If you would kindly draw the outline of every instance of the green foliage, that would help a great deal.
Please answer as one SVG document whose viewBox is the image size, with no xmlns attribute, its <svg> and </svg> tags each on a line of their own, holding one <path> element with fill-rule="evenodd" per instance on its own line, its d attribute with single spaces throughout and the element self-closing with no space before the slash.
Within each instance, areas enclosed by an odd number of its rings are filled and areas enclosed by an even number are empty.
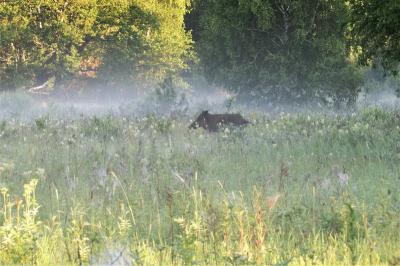
<svg viewBox="0 0 400 266">
<path fill-rule="evenodd" d="M 55 76 L 58 83 L 81 76 L 80 72 L 88 60 L 98 60 L 94 67 L 102 81 L 131 83 L 134 79 L 140 78 L 144 80 L 158 82 L 169 76 L 175 76 L 188 67 L 188 63 L 193 57 L 191 35 L 184 30 L 183 17 L 187 10 L 188 2 L 179 0 L 169 1 L 148 1 L 140 0 L 136 1 L 126 0 L 101 1 L 90 0 L 68 1 L 64 0 L 54 1 L 43 0 L 27 1 L 0 2 L 0 77 L 2 81 L 1 88 L 14 88 L 35 83 L 42 83 L 50 77 Z"/>
<path fill-rule="evenodd" d="M 97 137 L 101 139 L 107 139 L 119 136 L 121 134 L 118 121 L 116 121 L 111 115 L 106 118 L 101 119 L 97 117 L 90 118 L 85 125 L 81 129 L 84 135 L 86 136 L 93 137 Z M 37 119 L 36 122 L 37 124 Z"/>
<path fill-rule="evenodd" d="M 153 116 L 134 119 L 106 116 L 65 121 L 46 119 L 44 128 L 35 126 L 36 121 L 28 122 L 8 121 L 4 130 L 13 134 L 0 134 L 0 264 L 70 265 L 83 264 L 110 264 L 118 257 L 116 264 L 124 261 L 144 265 L 223 265 L 227 264 L 246 265 L 382 265 L 398 262 L 400 255 L 399 212 L 400 134 L 398 113 L 374 108 L 343 116 L 318 114 L 281 115 L 274 117 L 254 114 L 250 125 L 238 133 L 227 131 L 211 134 L 200 130 L 188 132 L 188 122 Z M 349 178 L 348 183 L 341 183 L 337 174 L 346 174 Z"/>
<path fill-rule="evenodd" d="M 395 74 L 399 71 L 400 53 L 400 34 L 399 30 L 400 24 L 400 3 L 396 0 L 383 1 L 375 0 L 349 0 L 351 8 L 351 15 L 350 32 L 356 54 L 360 62 L 368 65 L 372 63 L 378 65 L 382 64 L 385 69 L 390 72 Z"/>
<path fill-rule="evenodd" d="M 79 52 L 87 37 L 93 35 L 92 26 L 96 18 L 97 9 L 95 0 L 60 1 L 34 0 L 36 1 L 17 1 L 0 3 L 0 54 L 2 59 L 0 73 L 1 80 L 6 83 L 1 88 L 15 88 L 22 85 L 28 85 L 35 81 L 44 82 L 49 77 L 55 75 L 59 81 L 78 71 L 81 56 Z"/>
<path fill-rule="evenodd" d="M 152 88 L 172 82 L 171 86 L 179 86 L 187 76 L 189 69 L 193 72 L 203 72 L 210 82 L 237 92 L 239 100 L 250 100 L 254 103 L 318 101 L 330 105 L 353 104 L 361 86 L 360 69 L 353 64 L 356 59 L 367 65 L 383 65 L 386 71 L 396 74 L 399 68 L 400 53 L 399 20 L 400 5 L 398 1 L 360 0 L 341 1 L 307 0 L 296 1 L 280 0 L 241 0 L 237 1 L 225 0 L 162 0 L 78 0 L 74 1 L 60 0 L 0 1 L 0 90 L 32 87 L 50 80 L 51 87 L 61 88 L 84 87 L 89 84 L 107 88 L 111 87 L 130 88 L 137 86 Z M 198 64 L 194 46 L 201 60 Z"/>
<path fill-rule="evenodd" d="M 48 121 L 48 117 L 42 117 L 35 119 L 35 123 L 38 130 L 44 130 L 46 128 Z"/>
<path fill-rule="evenodd" d="M 0 191 L 2 195 L 1 207 L 2 207 L 0 222 L 0 264 L 37 264 L 37 255 L 39 248 L 37 240 L 40 234 L 40 226 L 41 222 L 37 220 L 39 205 L 36 201 L 35 192 L 38 180 L 34 179 L 28 184 L 24 185 L 24 196 L 22 200 L 17 198 L 15 202 L 15 207 L 8 193 L 8 189 L 4 187 L 0 187 Z"/>
<path fill-rule="evenodd" d="M 167 76 L 176 75 L 188 67 L 188 60 L 194 56 L 191 50 L 191 34 L 185 31 L 183 21 L 187 5 L 185 1 L 176 0 L 167 2 L 159 1 L 133 1 L 115 0 L 113 1 L 100 1 L 101 8 L 98 15 L 98 19 L 95 25 L 101 53 L 104 55 L 103 65 L 100 72 L 104 76 L 122 80 L 127 77 L 141 78 L 148 81 L 163 81 Z"/>
<path fill-rule="evenodd" d="M 205 73 L 209 80 L 238 92 L 240 96 L 256 99 L 262 102 L 295 100 L 300 101 L 307 99 L 330 100 L 336 103 L 344 101 L 348 103 L 354 102 L 360 82 L 360 78 L 355 67 L 348 61 L 343 26 L 347 18 L 348 10 L 343 1 L 245 1 L 231 1 L 227 0 L 219 1 L 208 0 L 198 3 L 197 19 L 193 31 L 198 31 L 198 49 L 201 62 Z"/>
</svg>

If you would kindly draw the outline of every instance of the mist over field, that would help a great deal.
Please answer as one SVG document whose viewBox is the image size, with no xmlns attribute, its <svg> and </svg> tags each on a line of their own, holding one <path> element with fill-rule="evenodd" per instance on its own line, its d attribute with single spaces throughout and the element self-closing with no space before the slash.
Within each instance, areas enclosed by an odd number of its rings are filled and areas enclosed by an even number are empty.
<svg viewBox="0 0 400 266">
<path fill-rule="evenodd" d="M 184 91 L 177 97 L 178 101 L 169 102 L 165 103 L 152 92 L 137 94 L 132 93 L 116 94 L 112 92 L 100 93 L 97 97 L 91 93 L 85 94 L 81 94 L 77 97 L 53 96 L 46 97 L 38 96 L 23 92 L 8 92 L 0 93 L 0 119 L 5 120 L 10 119 L 27 120 L 31 120 L 41 116 L 48 116 L 52 118 L 73 118 L 110 115 L 140 117 L 150 114 L 154 114 L 160 116 L 169 117 L 175 113 L 191 115 L 203 109 L 209 109 L 213 111 L 226 111 L 225 103 L 232 97 L 228 93 L 221 91 L 209 92 L 211 91 L 192 93 L 188 91 Z M 185 94 L 183 102 L 178 100 Z"/>
<path fill-rule="evenodd" d="M 193 117 L 204 109 L 213 113 L 240 112 L 247 114 L 254 113 L 264 113 L 271 116 L 275 116 L 281 113 L 319 113 L 344 114 L 368 107 L 380 107 L 387 110 L 398 110 L 400 106 L 400 100 L 397 96 L 395 88 L 387 87 L 383 90 L 368 92 L 364 91 L 359 94 L 355 104 L 352 108 L 339 110 L 314 103 L 298 103 L 254 105 L 250 102 L 237 102 L 235 94 L 220 88 L 214 88 L 199 90 L 181 89 L 172 101 L 165 101 L 153 91 L 136 93 L 132 92 L 116 93 L 112 91 L 102 92 L 88 90 L 81 93 L 77 96 L 53 95 L 47 96 L 35 95 L 25 92 L 6 92 L 0 93 L 0 120 L 6 120 L 13 119 L 27 121 L 44 116 L 54 119 L 76 119 L 96 116 L 100 117 L 109 115 L 118 116 L 142 117 L 151 114 L 163 117 L 179 116 L 188 117 Z"/>
</svg>

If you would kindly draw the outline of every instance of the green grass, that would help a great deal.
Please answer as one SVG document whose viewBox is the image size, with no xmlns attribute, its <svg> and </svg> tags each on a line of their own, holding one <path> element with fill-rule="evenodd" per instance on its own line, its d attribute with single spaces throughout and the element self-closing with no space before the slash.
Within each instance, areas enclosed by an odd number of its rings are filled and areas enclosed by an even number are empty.
<svg viewBox="0 0 400 266">
<path fill-rule="evenodd" d="M 374 264 L 395 265 L 400 263 L 400 141 L 400 118 L 398 114 L 377 109 L 366 109 L 352 115 L 345 116 L 311 115 L 283 115 L 274 118 L 258 114 L 251 115 L 252 125 L 244 129 L 229 129 L 213 135 L 202 130 L 187 131 L 188 119 L 166 119 L 150 116 L 140 119 L 115 117 L 89 118 L 71 121 L 53 120 L 45 116 L 30 123 L 7 121 L 0 123 L 0 183 L 3 188 L 0 204 L 0 264 L 84 264 L 89 263 L 110 264 L 125 261 L 140 265 L 311 265 L 369 265 Z M 341 183 L 336 173 L 347 174 L 349 183 Z"/>
</svg>

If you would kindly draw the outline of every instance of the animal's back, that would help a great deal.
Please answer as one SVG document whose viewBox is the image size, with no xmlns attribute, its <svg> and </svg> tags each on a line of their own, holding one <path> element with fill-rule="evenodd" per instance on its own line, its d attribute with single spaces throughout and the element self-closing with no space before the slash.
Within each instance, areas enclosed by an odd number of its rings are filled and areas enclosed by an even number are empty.
<svg viewBox="0 0 400 266">
<path fill-rule="evenodd" d="M 246 119 L 245 119 L 239 114 L 218 114 L 218 120 L 223 124 L 230 124 L 241 125 L 249 123 Z"/>
<path fill-rule="evenodd" d="M 219 127 L 222 125 L 230 124 L 233 125 L 244 125 L 250 123 L 239 114 L 211 114 L 207 112 L 209 111 L 203 111 L 196 120 L 190 126 L 190 128 L 193 128 L 202 127 L 212 132 L 214 132 L 218 131 Z"/>
</svg>

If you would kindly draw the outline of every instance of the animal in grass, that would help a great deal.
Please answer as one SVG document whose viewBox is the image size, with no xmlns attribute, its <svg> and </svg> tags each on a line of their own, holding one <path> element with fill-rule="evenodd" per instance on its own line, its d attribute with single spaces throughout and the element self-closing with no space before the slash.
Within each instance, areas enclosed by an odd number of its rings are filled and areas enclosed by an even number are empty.
<svg viewBox="0 0 400 266">
<path fill-rule="evenodd" d="M 244 118 L 239 114 L 211 114 L 207 111 L 203 111 L 197 118 L 189 127 L 191 129 L 195 129 L 201 127 L 211 132 L 217 132 L 219 128 L 223 125 L 229 125 L 240 126 L 244 125 L 249 124 L 249 121 Z"/>
</svg>

